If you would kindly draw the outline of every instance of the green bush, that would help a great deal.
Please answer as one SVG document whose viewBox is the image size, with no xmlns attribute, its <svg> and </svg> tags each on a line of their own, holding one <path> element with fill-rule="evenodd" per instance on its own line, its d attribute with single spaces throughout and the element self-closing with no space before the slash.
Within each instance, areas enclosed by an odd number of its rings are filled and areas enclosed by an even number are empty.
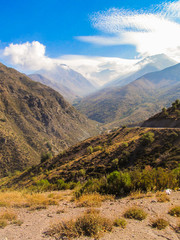
<svg viewBox="0 0 180 240">
<path fill-rule="evenodd" d="M 50 189 L 51 187 L 51 185 L 47 179 L 42 179 L 38 181 L 37 180 L 36 186 L 38 191 L 46 191 Z"/>
<path fill-rule="evenodd" d="M 88 147 L 87 148 L 87 153 L 89 154 L 93 153 L 93 148 L 94 147 L 90 146 Z"/>
<path fill-rule="evenodd" d="M 93 148 L 94 153 L 95 152 L 103 149 L 102 148 L 101 146 L 97 146 Z"/>
<path fill-rule="evenodd" d="M 41 156 L 41 163 L 45 162 L 47 160 L 52 158 L 52 153 L 48 152 L 47 153 L 43 153 Z"/>
<path fill-rule="evenodd" d="M 140 139 L 143 144 L 144 145 L 148 145 L 152 143 L 153 141 L 154 143 L 154 133 L 153 132 L 149 132 L 145 134 L 140 138 Z"/>
</svg>

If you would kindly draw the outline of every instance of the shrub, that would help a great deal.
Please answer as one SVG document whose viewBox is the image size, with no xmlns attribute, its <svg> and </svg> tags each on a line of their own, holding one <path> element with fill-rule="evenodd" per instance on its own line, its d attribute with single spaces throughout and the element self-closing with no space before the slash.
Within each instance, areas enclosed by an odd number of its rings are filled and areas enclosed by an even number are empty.
<svg viewBox="0 0 180 240">
<path fill-rule="evenodd" d="M 99 235 L 101 233 L 99 232 L 104 232 L 111 231 L 112 229 L 112 222 L 106 218 L 102 217 L 97 214 L 86 214 L 83 216 L 78 218 L 75 223 L 75 227 L 79 235 L 82 236 L 80 235 L 91 237 L 95 237 Z"/>
<path fill-rule="evenodd" d="M 128 172 L 124 172 L 113 171 L 107 178 L 107 183 L 108 183 L 107 187 L 107 191 L 109 194 L 122 195 L 130 192 L 131 180 L 130 176 Z"/>
<path fill-rule="evenodd" d="M 115 219 L 114 222 L 114 226 L 124 228 L 126 228 L 127 223 L 125 219 L 117 218 L 119 219 Z"/>
<path fill-rule="evenodd" d="M 52 158 L 52 153 L 48 152 L 47 153 L 43 153 L 41 156 L 41 163 L 45 162 L 47 160 Z"/>
<path fill-rule="evenodd" d="M 8 224 L 7 220 L 5 219 L 0 219 L 0 228 L 5 228 Z"/>
<path fill-rule="evenodd" d="M 97 146 L 93 148 L 94 153 L 95 152 L 103 149 L 102 148 L 101 146 Z"/>
<path fill-rule="evenodd" d="M 144 220 L 147 216 L 147 212 L 146 214 L 142 209 L 135 207 L 133 207 L 129 209 L 125 212 L 124 217 L 131 219 L 139 220 L 140 221 Z"/>
<path fill-rule="evenodd" d="M 165 193 L 157 193 L 156 195 L 158 203 L 159 202 L 169 202 L 170 200 L 169 196 Z"/>
<path fill-rule="evenodd" d="M 65 222 L 61 222 L 52 226 L 46 233 L 46 235 L 50 236 L 54 236 L 59 239 L 62 238 L 66 237 L 69 239 L 78 237 L 82 236 L 95 237 L 99 237 L 100 233 L 107 232 L 112 230 L 112 222 L 106 218 L 99 216 L 101 215 L 95 214 L 88 214 L 86 213 L 75 221 L 70 220 L 70 221 Z"/>
<path fill-rule="evenodd" d="M 68 188 L 68 184 L 63 181 L 65 180 L 61 179 L 58 179 L 57 182 L 57 189 L 60 190 L 66 190 Z"/>
<path fill-rule="evenodd" d="M 90 146 L 88 147 L 87 148 L 87 153 L 89 154 L 93 153 L 93 148 L 94 147 Z"/>
<path fill-rule="evenodd" d="M 171 216 L 180 217 L 180 206 L 177 206 L 173 208 L 169 211 L 169 213 Z"/>
<path fill-rule="evenodd" d="M 122 143 L 122 147 L 125 148 L 129 147 L 128 146 L 128 144 L 129 143 L 126 142 Z"/>
<path fill-rule="evenodd" d="M 143 144 L 143 145 L 147 145 L 151 144 L 154 140 L 154 133 L 153 132 L 149 132 L 145 134 L 140 138 L 140 139 Z"/>
<path fill-rule="evenodd" d="M 38 181 L 37 180 L 36 187 L 37 185 L 37 189 L 40 193 L 42 191 L 46 191 L 50 189 L 51 185 L 47 179 L 42 179 Z"/>
<path fill-rule="evenodd" d="M 169 224 L 168 221 L 165 220 L 161 218 L 160 218 L 156 219 L 156 220 L 152 222 L 152 226 L 153 228 L 157 228 L 159 230 L 165 229 Z"/>
</svg>

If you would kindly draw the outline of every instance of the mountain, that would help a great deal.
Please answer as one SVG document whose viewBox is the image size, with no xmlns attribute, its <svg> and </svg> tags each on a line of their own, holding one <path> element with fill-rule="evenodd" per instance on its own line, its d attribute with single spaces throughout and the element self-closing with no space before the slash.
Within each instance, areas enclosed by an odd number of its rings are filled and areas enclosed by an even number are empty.
<svg viewBox="0 0 180 240">
<path fill-rule="evenodd" d="M 44 152 L 51 151 L 55 153 L 64 149 L 97 133 L 96 127 L 96 123 L 90 121 L 84 116 L 80 114 L 68 103 L 64 99 L 58 92 L 40 83 L 33 81 L 25 75 L 13 69 L 0 64 L 0 175 L 3 175 L 10 171 L 21 170 L 30 165 L 40 163 L 40 155 Z"/>
<path fill-rule="evenodd" d="M 153 116 L 147 120 L 142 124 L 142 127 L 149 127 L 166 128 L 164 127 L 173 128 L 180 128 L 180 101 L 178 100 L 176 100 L 169 109 L 163 108 L 161 112 Z"/>
<path fill-rule="evenodd" d="M 162 70 L 166 68 L 174 65 L 178 63 L 174 61 L 164 54 L 160 54 L 148 57 L 147 57 L 137 63 L 136 63 L 134 67 L 139 70 L 129 74 L 128 76 L 124 77 L 117 78 L 117 79 L 111 82 L 106 85 L 107 87 L 119 86 L 123 86 L 131 82 L 144 75 L 148 73 L 157 71 Z"/>
<path fill-rule="evenodd" d="M 95 91 L 96 87 L 89 82 L 91 81 L 89 81 L 79 73 L 71 69 L 67 66 L 62 64 L 54 67 L 53 69 L 49 70 L 46 69 L 37 71 L 35 74 L 39 74 L 45 78 L 45 80 L 36 76 L 36 80 L 39 81 L 45 81 L 47 85 L 53 88 L 59 92 L 67 99 L 72 101 L 72 99 L 74 100 L 78 95 L 78 97 L 82 97 L 87 95 Z M 34 76 L 33 79 L 35 79 Z"/>
<path fill-rule="evenodd" d="M 77 109 L 88 116 L 89 118 L 105 124 L 106 124 L 105 128 L 110 128 L 115 127 L 126 124 L 134 124 L 143 121 L 152 115 L 156 113 L 161 110 L 163 106 L 169 106 L 172 101 L 176 100 L 180 93 L 180 64 L 176 65 L 163 70 L 147 74 L 136 80 L 122 87 L 114 87 L 103 89 L 83 99 L 82 99 L 80 103 L 76 105 Z"/>
<path fill-rule="evenodd" d="M 53 82 L 45 77 L 39 74 L 31 74 L 27 76 L 29 77 L 34 81 L 39 82 L 43 84 L 52 88 L 57 91 L 63 96 L 70 102 L 72 102 L 76 99 L 80 97 L 77 95 L 71 90 L 65 86 L 59 83 Z"/>
<path fill-rule="evenodd" d="M 100 178 L 116 170 L 126 171 L 131 170 L 148 168 L 150 172 L 154 168 L 158 168 L 173 169 L 178 167 L 180 156 L 179 158 L 180 148 L 180 129 L 155 129 L 143 128 L 137 127 L 139 128 L 122 128 L 107 134 L 100 135 L 86 140 L 70 148 L 64 153 L 63 152 L 56 156 L 28 169 L 24 172 L 10 179 L 8 183 L 6 178 L 5 186 L 18 188 L 21 187 L 37 186 L 41 179 L 44 184 L 46 179 L 52 184 L 52 188 L 58 186 L 55 184 L 63 184 L 62 178 L 67 182 L 72 182 L 70 181 L 79 182 L 77 181 L 83 182 L 88 179 L 96 178 Z M 95 189 L 99 186 L 97 180 L 95 183 Z M 92 184 L 89 181 L 88 184 Z"/>
</svg>

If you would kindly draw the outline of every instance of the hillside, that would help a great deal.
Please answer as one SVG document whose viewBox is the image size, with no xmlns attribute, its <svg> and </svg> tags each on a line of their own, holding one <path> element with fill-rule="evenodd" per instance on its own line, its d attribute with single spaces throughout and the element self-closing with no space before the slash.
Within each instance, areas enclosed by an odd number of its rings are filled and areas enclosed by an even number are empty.
<svg viewBox="0 0 180 240">
<path fill-rule="evenodd" d="M 120 126 L 128 124 L 133 124 L 144 121 L 144 120 L 161 110 L 165 106 L 169 106 L 172 101 L 176 100 L 180 93 L 180 64 L 176 65 L 163 70 L 147 74 L 123 87 L 106 88 L 89 96 L 85 98 L 78 104 L 76 106 L 77 109 L 88 116 L 89 118 L 105 124 L 106 124 L 105 128 L 111 128 Z"/>
<path fill-rule="evenodd" d="M 147 167 L 151 167 L 155 168 L 159 167 L 173 169 L 178 166 L 180 159 L 179 155 L 180 151 L 180 129 L 159 129 L 137 128 L 123 128 L 109 134 L 100 135 L 96 137 L 88 139 L 70 148 L 65 152 L 63 152 L 51 159 L 47 160 L 36 166 L 32 167 L 23 173 L 9 180 L 4 184 L 9 187 L 11 186 L 15 187 L 36 185 L 37 182 L 42 179 L 47 179 L 51 183 L 56 183 L 59 179 L 63 179 L 66 181 L 83 181 L 89 178 L 96 177 L 101 177 L 117 169 L 124 170 L 143 169 Z"/>
<path fill-rule="evenodd" d="M 45 151 L 52 151 L 55 153 L 67 148 L 69 146 L 85 139 L 96 133 L 96 124 L 77 112 L 72 106 L 67 103 L 61 95 L 52 89 L 41 84 L 33 81 L 26 76 L 13 69 L 0 64 L 0 175 L 7 174 L 8 171 L 21 170 L 26 167 L 40 162 L 40 155 Z"/>
<path fill-rule="evenodd" d="M 39 74 L 31 74 L 27 76 L 29 77 L 34 81 L 39 82 L 43 84 L 52 88 L 57 91 L 66 99 L 70 102 L 72 102 L 79 97 L 77 96 L 79 95 L 77 95 L 71 90 L 65 86 L 59 83 L 53 82 L 45 77 Z"/>
<path fill-rule="evenodd" d="M 180 128 L 180 101 L 178 100 L 176 100 L 172 105 L 172 107 L 168 108 L 169 109 L 163 108 L 161 112 L 157 114 L 145 121 L 142 125 L 142 127 L 159 127 L 157 128 L 163 127 Z"/>
<path fill-rule="evenodd" d="M 72 100 L 76 99 L 77 96 L 80 97 L 86 96 L 95 91 L 96 89 L 94 85 L 88 80 L 79 73 L 73 70 L 67 66 L 60 64 L 62 65 L 57 65 L 57 66 L 50 70 L 40 70 L 34 73 L 35 75 L 39 74 L 47 79 L 46 84 L 59 92 L 67 99 L 72 101 Z M 41 79 L 36 76 L 36 80 L 42 82 Z M 72 92 L 72 96 L 70 96 L 71 94 Z"/>
</svg>

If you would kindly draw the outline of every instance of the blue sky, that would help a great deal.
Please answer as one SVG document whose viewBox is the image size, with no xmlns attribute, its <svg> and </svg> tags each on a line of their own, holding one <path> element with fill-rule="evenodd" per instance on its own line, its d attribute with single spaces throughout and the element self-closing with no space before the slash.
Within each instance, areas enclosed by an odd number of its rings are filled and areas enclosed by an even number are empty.
<svg viewBox="0 0 180 240">
<path fill-rule="evenodd" d="M 176 61 L 180 63 L 180 0 L 173 1 L 135 0 L 40 0 L 33 0 L 29 1 L 21 0 L 0 0 L 1 5 L 0 20 L 1 25 L 0 32 L 0 61 L 7 65 L 15 68 L 26 73 L 31 73 L 41 69 L 51 69 L 61 64 L 65 64 L 84 75 L 88 79 L 97 82 L 102 85 L 106 81 L 111 81 L 117 77 L 126 75 L 130 69 L 134 71 L 134 67 L 138 61 L 146 57 L 160 54 L 164 54 Z"/>
<path fill-rule="evenodd" d="M 148 8 L 153 4 L 161 3 L 161 1 L 137 0 L 91 0 L 33 0 L 29 1 L 19 0 L 1 0 L 1 13 L 0 15 L 1 29 L 0 33 L 1 47 L 6 46 L 11 43 L 18 43 L 38 41 L 46 46 L 46 52 L 48 56 L 55 57 L 66 54 L 70 54 L 102 56 L 131 57 L 135 54 L 135 50 L 133 46 L 103 46 L 82 42 L 74 38 L 77 36 L 98 34 L 98 30 L 93 28 L 89 17 L 95 12 L 107 10 L 111 8 L 121 8 L 134 10 L 135 9 Z"/>
</svg>

